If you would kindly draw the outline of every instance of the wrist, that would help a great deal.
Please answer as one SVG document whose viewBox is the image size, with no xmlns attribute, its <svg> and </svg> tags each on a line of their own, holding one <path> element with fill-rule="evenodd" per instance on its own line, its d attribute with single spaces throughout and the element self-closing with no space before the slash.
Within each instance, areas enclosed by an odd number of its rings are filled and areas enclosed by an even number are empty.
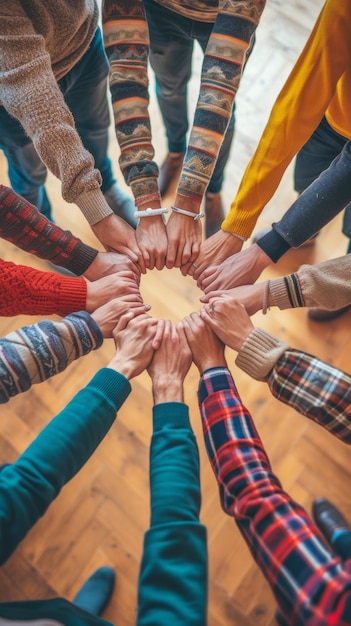
<svg viewBox="0 0 351 626">
<path fill-rule="evenodd" d="M 183 402 L 184 400 L 183 380 L 177 379 L 173 377 L 171 378 L 167 376 L 162 376 L 152 380 L 152 389 L 154 404 L 158 404 L 168 402 Z"/>
<path fill-rule="evenodd" d="M 114 370 L 125 376 L 128 380 L 132 379 L 135 375 L 135 364 L 133 361 L 126 358 L 122 359 L 119 355 L 115 355 L 111 360 L 106 367 Z"/>
<path fill-rule="evenodd" d="M 195 213 L 200 213 L 200 209 L 202 200 L 202 197 L 198 197 L 194 196 L 189 197 L 178 194 L 177 193 L 173 205 L 181 209 L 189 211 Z"/>
<path fill-rule="evenodd" d="M 227 364 L 226 360 L 223 355 L 223 357 L 211 358 L 211 357 L 200 362 L 196 364 L 200 374 L 201 375 L 207 370 L 222 367 L 227 368 Z"/>
</svg>

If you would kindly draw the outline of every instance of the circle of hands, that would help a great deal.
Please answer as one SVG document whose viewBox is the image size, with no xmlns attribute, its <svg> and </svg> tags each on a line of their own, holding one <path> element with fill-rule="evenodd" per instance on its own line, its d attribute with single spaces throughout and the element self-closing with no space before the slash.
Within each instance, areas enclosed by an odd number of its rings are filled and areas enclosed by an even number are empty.
<svg viewBox="0 0 351 626">
<path fill-rule="evenodd" d="M 174 325 L 168 320 L 156 319 L 149 314 L 151 307 L 144 303 L 140 290 L 141 275 L 151 268 L 145 266 L 145 261 L 139 264 L 140 256 L 113 251 L 99 252 L 86 273 L 87 285 L 87 309 L 99 326 L 104 337 L 113 337 L 118 351 L 109 364 L 131 378 L 147 369 L 152 378 L 158 367 L 157 378 L 164 381 L 165 386 L 174 385 L 177 378 L 182 382 L 193 360 L 201 373 L 211 367 L 226 366 L 224 352 L 225 344 L 238 351 L 248 335 L 254 328 L 249 317 L 261 307 L 251 292 L 252 284 L 242 285 L 246 280 L 251 283 L 255 272 L 257 277 L 267 263 L 265 258 L 262 263 L 255 261 L 249 264 L 251 271 L 250 276 L 243 271 L 249 259 L 258 255 L 254 245 L 240 253 L 243 242 L 230 234 L 221 231 L 205 242 L 204 246 L 214 239 L 220 240 L 224 236 L 239 253 L 232 255 L 216 264 L 200 271 L 201 261 L 200 248 L 195 260 L 183 266 L 177 263 L 183 275 L 190 274 L 205 293 L 200 299 L 203 305 L 198 312 L 193 312 Z M 235 274 L 241 275 L 241 286 L 230 287 L 237 282 Z M 230 274 L 231 282 L 223 282 L 222 277 Z M 217 261 L 222 253 L 227 254 L 222 245 Z M 157 268 L 157 264 L 153 264 L 152 269 Z"/>
</svg>

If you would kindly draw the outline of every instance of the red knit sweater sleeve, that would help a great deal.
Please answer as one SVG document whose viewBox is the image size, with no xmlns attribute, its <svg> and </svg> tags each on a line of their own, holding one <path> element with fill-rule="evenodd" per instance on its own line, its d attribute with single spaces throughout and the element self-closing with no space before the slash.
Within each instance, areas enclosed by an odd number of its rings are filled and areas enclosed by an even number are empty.
<svg viewBox="0 0 351 626">
<path fill-rule="evenodd" d="M 62 316 L 77 311 L 86 309 L 87 282 L 82 278 L 61 276 L 54 273 L 41 271 L 0 259 L 0 316 L 13 316 L 21 314 L 38 315 L 45 315 L 56 314 Z"/>
</svg>

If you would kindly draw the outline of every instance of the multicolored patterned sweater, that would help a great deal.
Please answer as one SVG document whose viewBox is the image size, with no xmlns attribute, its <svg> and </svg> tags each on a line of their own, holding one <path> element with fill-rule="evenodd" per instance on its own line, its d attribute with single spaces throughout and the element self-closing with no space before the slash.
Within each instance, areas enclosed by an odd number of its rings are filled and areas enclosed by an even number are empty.
<svg viewBox="0 0 351 626">
<path fill-rule="evenodd" d="M 231 114 L 234 100 L 240 81 L 246 53 L 251 39 L 259 22 L 266 0 L 223 0 L 217 7 L 217 2 L 206 2 L 184 3 L 158 0 L 160 4 L 172 11 L 200 21 L 214 21 L 213 30 L 206 51 L 202 67 L 200 90 L 195 115 L 177 191 L 177 195 L 191 198 L 195 208 L 200 206 L 202 198 L 211 177 Z M 110 63 L 110 83 L 117 139 L 121 148 L 120 165 L 124 176 L 134 195 L 136 205 L 158 199 L 158 168 L 153 159 L 154 155 L 148 109 L 149 98 L 147 69 L 149 40 L 147 23 L 142 0 L 103 0 L 103 29 L 106 52 Z"/>
<path fill-rule="evenodd" d="M 77 359 L 102 345 L 103 337 L 99 327 L 89 313 L 81 311 L 70 315 L 60 321 L 56 322 L 44 320 L 32 325 L 21 328 L 0 339 L 0 403 L 5 403 L 12 397 L 27 390 L 34 384 L 39 383 L 51 377 L 64 370 L 73 360 Z"/>
</svg>

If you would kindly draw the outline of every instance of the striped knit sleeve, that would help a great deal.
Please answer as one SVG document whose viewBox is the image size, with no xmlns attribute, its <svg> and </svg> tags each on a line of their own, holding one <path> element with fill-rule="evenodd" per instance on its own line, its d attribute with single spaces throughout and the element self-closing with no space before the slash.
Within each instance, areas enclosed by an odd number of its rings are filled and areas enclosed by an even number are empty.
<svg viewBox="0 0 351 626">
<path fill-rule="evenodd" d="M 121 152 L 119 163 L 126 182 L 130 186 L 134 196 L 136 205 L 156 200 L 161 201 L 158 189 L 158 167 L 154 159 L 154 149 L 152 143 L 150 120 L 148 110 L 149 100 L 147 66 L 148 62 L 149 46 L 148 28 L 141 0 L 105 0 L 103 4 L 103 29 L 105 48 L 110 65 L 110 85 L 116 133 Z"/>
<path fill-rule="evenodd" d="M 202 69 L 200 91 L 182 172 L 176 195 L 193 197 L 194 204 L 200 204 L 213 172 L 226 129 L 230 119 L 236 93 L 238 89 L 247 52 L 265 6 L 265 0 L 227 0 L 222 2 L 206 49 Z"/>
<path fill-rule="evenodd" d="M 14 192 L 11 188 L 0 185 L 0 237 L 14 244 L 21 249 L 60 266 L 68 269 L 78 276 L 82 274 L 89 268 L 99 251 L 82 242 L 69 231 L 64 231 L 41 214 L 36 207 Z"/>
<path fill-rule="evenodd" d="M 46 320 L 19 329 L 0 339 L 0 403 L 5 403 L 12 397 L 29 389 L 32 385 L 43 381 L 64 370 L 73 361 L 102 345 L 103 337 L 99 327 L 94 320 L 87 312 L 82 311 L 70 315 L 58 322 L 53 322 Z"/>
<path fill-rule="evenodd" d="M 45 272 L 25 266 L 19 265 L 0 259 L 0 316 L 12 316 L 21 314 L 34 315 L 50 315 L 55 314 L 63 316 L 75 311 L 86 310 L 87 284 L 84 278 L 63 276 L 52 272 Z"/>
</svg>

